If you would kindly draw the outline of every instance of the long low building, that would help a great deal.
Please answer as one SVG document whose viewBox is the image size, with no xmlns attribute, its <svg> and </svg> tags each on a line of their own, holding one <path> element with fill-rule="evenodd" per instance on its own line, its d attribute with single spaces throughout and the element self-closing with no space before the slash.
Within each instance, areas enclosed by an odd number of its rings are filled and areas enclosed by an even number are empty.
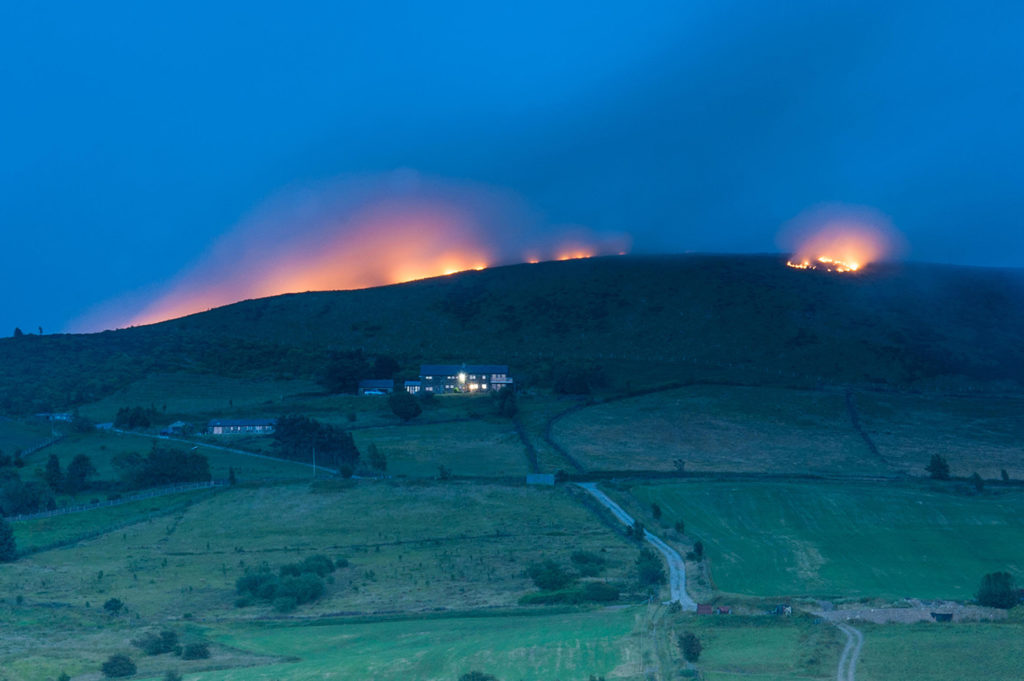
<svg viewBox="0 0 1024 681">
<path fill-rule="evenodd" d="M 212 434 L 216 435 L 229 434 L 266 434 L 273 433 L 276 426 L 276 419 L 213 419 L 208 424 L 207 431 Z"/>
<path fill-rule="evenodd" d="M 508 365 L 491 365 L 453 364 L 447 365 L 432 364 L 420 366 L 419 391 L 437 394 L 456 392 L 479 392 L 497 390 L 507 386 L 512 387 L 515 381 L 510 377 Z"/>
</svg>

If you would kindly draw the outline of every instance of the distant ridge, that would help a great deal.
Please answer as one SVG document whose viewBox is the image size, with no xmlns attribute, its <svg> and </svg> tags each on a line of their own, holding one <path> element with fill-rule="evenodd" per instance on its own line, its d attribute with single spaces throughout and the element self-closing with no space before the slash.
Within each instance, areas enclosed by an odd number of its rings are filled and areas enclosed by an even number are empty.
<svg viewBox="0 0 1024 681">
<path fill-rule="evenodd" d="M 1009 391 L 1024 389 L 1024 270 L 972 268 L 922 264 L 882 264 L 844 275 L 787 268 L 783 257 L 772 255 L 680 255 L 676 256 L 623 256 L 508 266 L 371 289 L 293 294 L 245 301 L 155 325 L 87 335 L 30 336 L 0 340 L 2 409 L 13 411 L 60 407 L 96 398 L 152 371 L 176 370 L 228 374 L 315 375 L 330 351 L 362 348 L 368 354 L 390 354 L 407 363 L 457 361 L 510 363 L 526 369 L 531 355 L 539 362 L 646 362 L 648 379 L 657 378 L 661 362 L 665 381 L 680 378 L 679 361 L 730 368 L 730 380 L 764 381 L 764 375 L 811 376 L 828 382 L 908 386 L 983 384 Z M 543 366 L 529 367 L 542 380 Z"/>
</svg>

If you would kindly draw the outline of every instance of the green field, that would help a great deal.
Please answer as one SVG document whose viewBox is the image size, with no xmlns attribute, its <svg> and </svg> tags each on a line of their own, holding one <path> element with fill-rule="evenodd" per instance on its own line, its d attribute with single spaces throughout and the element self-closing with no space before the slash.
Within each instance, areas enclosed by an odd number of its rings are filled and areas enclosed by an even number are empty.
<svg viewBox="0 0 1024 681">
<path fill-rule="evenodd" d="M 495 675 L 504 681 L 519 679 L 587 679 L 591 673 L 613 678 L 633 678 L 636 641 L 632 634 L 636 617 L 636 608 L 619 610 L 550 615 L 408 620 L 390 622 L 297 626 L 214 627 L 209 633 L 209 638 L 232 647 L 263 654 L 296 656 L 298 661 L 251 668 L 198 674 L 189 681 L 297 681 L 307 679 L 374 679 L 378 681 L 452 681 L 465 672 L 478 669 Z"/>
<path fill-rule="evenodd" d="M 928 623 L 905 625 L 857 625 L 865 635 L 864 647 L 857 669 L 857 681 L 960 681 L 964 679 L 983 679 L 987 681 L 1019 681 L 1022 677 L 1022 661 L 1024 657 L 1024 627 L 1018 622 L 958 623 L 944 626 Z"/>
<path fill-rule="evenodd" d="M 808 595 L 835 597 L 931 598 L 972 599 L 982 574 L 1003 569 L 1024 576 L 1024 492 L 1016 490 L 976 497 L 930 492 L 925 487 L 852 483 L 694 482 L 633 487 L 632 494 L 644 504 L 658 502 L 668 522 L 685 519 L 687 534 L 704 542 L 715 587 L 722 592 L 763 596 Z"/>
<path fill-rule="evenodd" d="M 761 388 L 699 385 L 586 407 L 556 422 L 553 437 L 589 470 L 673 470 L 676 458 L 684 461 L 688 471 L 831 472 L 854 469 L 860 472 L 884 472 L 885 466 L 873 456 L 851 424 L 842 393 Z"/>
<path fill-rule="evenodd" d="M 732 681 L 738 679 L 747 679 L 751 681 L 788 681 L 792 679 L 834 679 L 844 637 L 832 625 L 825 623 L 814 624 L 809 617 L 775 618 L 733 616 L 723 617 L 697 617 L 688 615 L 676 618 L 671 624 L 673 637 L 685 631 L 695 632 L 704 647 L 698 665 L 705 681 Z"/>
<path fill-rule="evenodd" d="M 444 465 L 457 475 L 504 476 L 524 476 L 529 470 L 524 448 L 510 420 L 492 419 L 430 425 L 411 423 L 406 426 L 355 430 L 353 434 L 358 448 L 365 453 L 370 443 L 374 443 L 388 458 L 388 474 L 427 477 L 438 475 L 438 465 Z"/>
<path fill-rule="evenodd" d="M 53 433 L 50 422 L 33 419 L 22 419 L 0 418 L 0 452 L 12 457 L 18 450 L 25 450 L 38 445 L 50 439 Z M 65 429 L 68 424 L 60 424 Z"/>
<path fill-rule="evenodd" d="M 908 395 L 863 392 L 857 394 L 856 402 L 863 424 L 884 457 L 893 467 L 919 475 L 926 475 L 925 468 L 932 454 L 940 454 L 948 460 L 952 475 L 967 477 L 977 471 L 985 479 L 999 479 L 1003 468 L 1016 480 L 1024 477 L 1024 398 L 1006 396 L 995 398 Z"/>
<path fill-rule="evenodd" d="M 119 472 L 112 462 L 117 454 L 133 452 L 144 456 L 149 453 L 156 442 L 161 447 L 182 450 L 192 449 L 190 444 L 114 432 L 96 431 L 87 433 L 73 433 L 57 443 L 26 458 L 26 468 L 44 468 L 49 455 L 56 455 L 64 470 L 77 454 L 87 455 L 97 471 L 96 480 L 117 480 Z M 311 477 L 311 469 L 307 466 L 284 460 L 272 460 L 226 451 L 213 447 L 200 446 L 198 451 L 208 457 L 212 478 L 226 480 L 232 467 L 239 481 Z M 77 496 L 80 501 L 103 495 L 93 491 L 85 491 Z M 230 447 L 232 442 L 226 438 L 222 443 Z"/>
<path fill-rule="evenodd" d="M 19 551 L 25 553 L 39 548 L 91 537 L 171 511 L 205 498 L 210 494 L 211 490 L 198 490 L 127 502 L 121 504 L 51 517 L 14 521 L 13 526 Z"/>
</svg>

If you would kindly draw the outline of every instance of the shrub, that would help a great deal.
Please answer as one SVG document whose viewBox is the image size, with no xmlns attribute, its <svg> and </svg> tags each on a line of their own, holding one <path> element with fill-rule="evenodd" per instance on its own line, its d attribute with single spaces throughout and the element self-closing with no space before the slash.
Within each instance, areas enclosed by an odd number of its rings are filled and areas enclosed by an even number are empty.
<svg viewBox="0 0 1024 681">
<path fill-rule="evenodd" d="M 932 479 L 941 480 L 948 480 L 950 472 L 949 466 L 946 460 L 940 454 L 933 454 L 926 469 L 929 473 Z"/>
<path fill-rule="evenodd" d="M 497 677 L 492 675 L 483 673 L 483 672 L 474 670 L 463 674 L 459 677 L 459 681 L 498 681 Z"/>
<path fill-rule="evenodd" d="M 698 661 L 703 648 L 699 639 L 693 632 L 686 632 L 678 637 L 677 643 L 686 661 L 693 663 Z"/>
<path fill-rule="evenodd" d="M 104 603 L 103 608 L 104 610 L 113 615 L 119 614 L 124 609 L 124 603 L 120 599 L 114 598 L 110 598 Z"/>
<path fill-rule="evenodd" d="M 605 582 L 586 582 L 583 587 L 583 595 L 585 600 L 593 602 L 609 602 L 618 601 L 620 594 L 619 589 L 612 584 Z"/>
<path fill-rule="evenodd" d="M 388 399 L 389 405 L 396 416 L 406 422 L 418 416 L 422 413 L 422 407 L 415 397 L 409 393 L 402 390 L 391 394 Z"/>
<path fill-rule="evenodd" d="M 175 670 L 167 670 L 164 675 L 163 681 L 182 681 L 182 677 L 180 673 Z"/>
<path fill-rule="evenodd" d="M 574 576 L 553 561 L 546 560 L 541 563 L 535 563 L 528 568 L 527 573 L 537 587 L 543 590 L 552 591 L 564 588 L 571 585 L 575 580 Z"/>
<path fill-rule="evenodd" d="M 638 583 L 642 586 L 651 586 L 663 584 L 668 580 L 660 557 L 652 550 L 648 548 L 644 548 L 640 552 L 636 560 L 636 567 Z"/>
<path fill-rule="evenodd" d="M 71 677 L 65 672 L 63 672 L 58 676 L 56 681 L 71 681 Z"/>
<path fill-rule="evenodd" d="M 104 675 L 109 678 L 114 678 L 127 677 L 135 674 L 137 670 L 135 663 L 127 656 L 122 654 L 111 655 L 101 666 L 101 670 Z"/>
<path fill-rule="evenodd" d="M 976 596 L 978 603 L 984 606 L 1007 609 L 1011 608 L 1019 602 L 1019 597 L 1014 585 L 1014 580 L 1011 574 L 1007 572 L 997 572 L 984 575 Z"/>
<path fill-rule="evenodd" d="M 206 659 L 210 657 L 210 653 L 208 644 L 204 642 L 195 642 L 185 646 L 182 652 L 182 659 L 189 660 Z"/>
<path fill-rule="evenodd" d="M 597 576 L 605 568 L 605 559 L 601 556 L 595 553 L 584 551 L 574 551 L 570 557 L 573 564 L 576 569 L 581 575 L 590 577 Z"/>
<path fill-rule="evenodd" d="M 178 648 L 178 637 L 176 632 L 168 630 L 164 630 L 158 635 L 152 633 L 148 633 L 137 639 L 131 641 L 132 645 L 136 646 L 148 655 L 158 655 L 173 652 Z"/>
</svg>

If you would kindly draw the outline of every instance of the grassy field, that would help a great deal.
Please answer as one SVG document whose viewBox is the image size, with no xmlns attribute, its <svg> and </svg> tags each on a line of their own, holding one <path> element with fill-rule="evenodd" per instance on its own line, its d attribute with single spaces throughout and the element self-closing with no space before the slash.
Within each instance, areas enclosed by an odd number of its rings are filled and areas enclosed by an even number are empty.
<svg viewBox="0 0 1024 681">
<path fill-rule="evenodd" d="M 942 454 L 949 462 L 952 475 L 968 477 L 976 471 L 985 479 L 999 479 L 1003 468 L 1015 479 L 1024 478 L 1024 399 L 1011 397 L 988 398 L 909 395 L 864 392 L 857 394 L 856 403 L 863 425 L 875 442 L 884 458 L 894 467 L 920 475 L 926 475 L 924 469 L 933 453 Z"/>
<path fill-rule="evenodd" d="M 112 596 L 122 598 L 143 618 L 181 617 L 185 612 L 242 618 L 271 613 L 270 607 L 234 608 L 234 582 L 249 566 L 284 564 L 315 553 L 347 557 L 352 565 L 339 571 L 323 600 L 303 610 L 303 614 L 514 606 L 520 596 L 534 589 L 524 571 L 530 563 L 548 557 L 568 565 L 569 552 L 578 548 L 599 552 L 608 558 L 607 578 L 629 580 L 636 547 L 601 525 L 562 490 L 454 484 L 403 485 L 318 483 L 311 491 L 309 484 L 229 489 L 183 509 L 78 544 L 73 548 L 34 554 L 6 567 L 0 575 L 0 590 L 18 586 L 27 594 L 79 608 L 85 600 L 101 601 Z M 47 531 L 59 534 L 61 522 L 77 526 L 82 521 L 73 514 L 53 519 Z"/>
<path fill-rule="evenodd" d="M 365 453 L 370 443 L 374 443 L 388 458 L 388 474 L 427 477 L 438 475 L 438 465 L 444 465 L 457 475 L 508 476 L 524 476 L 529 470 L 524 448 L 510 420 L 493 419 L 431 425 L 410 424 L 406 426 L 355 430 L 353 434 L 360 451 Z"/>
<path fill-rule="evenodd" d="M 389 622 L 302 626 L 237 626 L 212 628 L 209 637 L 232 647 L 263 654 L 296 656 L 298 661 L 253 668 L 198 674 L 189 681 L 297 681 L 301 679 L 351 679 L 449 681 L 470 670 L 482 670 L 506 681 L 520 679 L 587 679 L 591 673 L 613 678 L 633 678 L 636 643 L 633 632 L 637 609 L 630 609 L 550 615 L 408 620 Z"/>
<path fill-rule="evenodd" d="M 685 460 L 687 471 L 832 472 L 854 469 L 860 473 L 885 471 L 884 465 L 874 457 L 851 425 L 842 393 L 761 388 L 699 385 L 586 407 L 556 422 L 552 437 L 590 470 L 644 469 L 649 470 L 673 470 L 675 459 Z"/>
<path fill-rule="evenodd" d="M 642 503 L 658 502 L 668 523 L 685 519 L 687 534 L 704 542 L 716 588 L 724 592 L 765 596 L 812 595 L 835 597 L 903 597 L 971 599 L 983 574 L 1001 569 L 1024 576 L 1024 492 L 1014 490 L 999 494 L 973 497 L 927 491 L 924 487 L 868 484 L 694 482 L 634 487 L 632 493 Z"/>
<path fill-rule="evenodd" d="M 733 681 L 740 678 L 755 681 L 789 681 L 793 679 L 834 679 L 842 645 L 842 636 L 834 627 L 826 623 L 814 624 L 809 617 L 776 618 L 731 616 L 725 617 L 699 617 L 684 615 L 670 620 L 671 634 L 673 641 L 678 634 L 687 631 L 695 633 L 704 647 L 698 665 L 705 681 Z"/>
<path fill-rule="evenodd" d="M 25 552 L 52 545 L 91 537 L 177 509 L 206 498 L 211 492 L 207 490 L 198 490 L 128 502 L 122 504 L 47 518 L 23 520 L 12 522 L 19 551 Z"/>
<path fill-rule="evenodd" d="M 939 624 L 924 623 L 909 625 L 859 625 L 865 636 L 864 648 L 857 668 L 857 681 L 959 681 L 963 679 L 984 679 L 988 681 L 1019 681 L 1022 677 L 1022 661 L 1024 657 L 1024 626 L 1020 622 Z"/>
<path fill-rule="evenodd" d="M 50 439 L 52 435 L 51 424 L 40 420 L 30 419 L 18 419 L 0 418 L 0 451 L 11 457 L 20 450 L 25 450 L 38 445 Z M 68 424 L 59 424 L 64 427 Z"/>
<path fill-rule="evenodd" d="M 117 480 L 119 472 L 111 461 L 119 454 L 133 452 L 144 456 L 148 454 L 156 441 L 161 447 L 183 450 L 192 449 L 190 444 L 112 432 L 97 431 L 71 434 L 59 442 L 26 458 L 26 469 L 43 468 L 50 454 L 56 455 L 64 470 L 77 454 L 87 454 L 97 471 L 96 480 Z M 234 469 L 237 479 L 242 481 L 305 477 L 310 477 L 312 471 L 306 466 L 287 461 L 278 461 L 229 452 L 213 447 L 200 446 L 198 450 L 208 458 L 213 479 L 227 479 L 230 468 Z M 78 495 L 79 500 L 87 500 L 92 497 L 104 496 L 93 491 L 87 491 Z M 219 441 L 228 446 L 232 444 L 230 440 Z"/>
</svg>

